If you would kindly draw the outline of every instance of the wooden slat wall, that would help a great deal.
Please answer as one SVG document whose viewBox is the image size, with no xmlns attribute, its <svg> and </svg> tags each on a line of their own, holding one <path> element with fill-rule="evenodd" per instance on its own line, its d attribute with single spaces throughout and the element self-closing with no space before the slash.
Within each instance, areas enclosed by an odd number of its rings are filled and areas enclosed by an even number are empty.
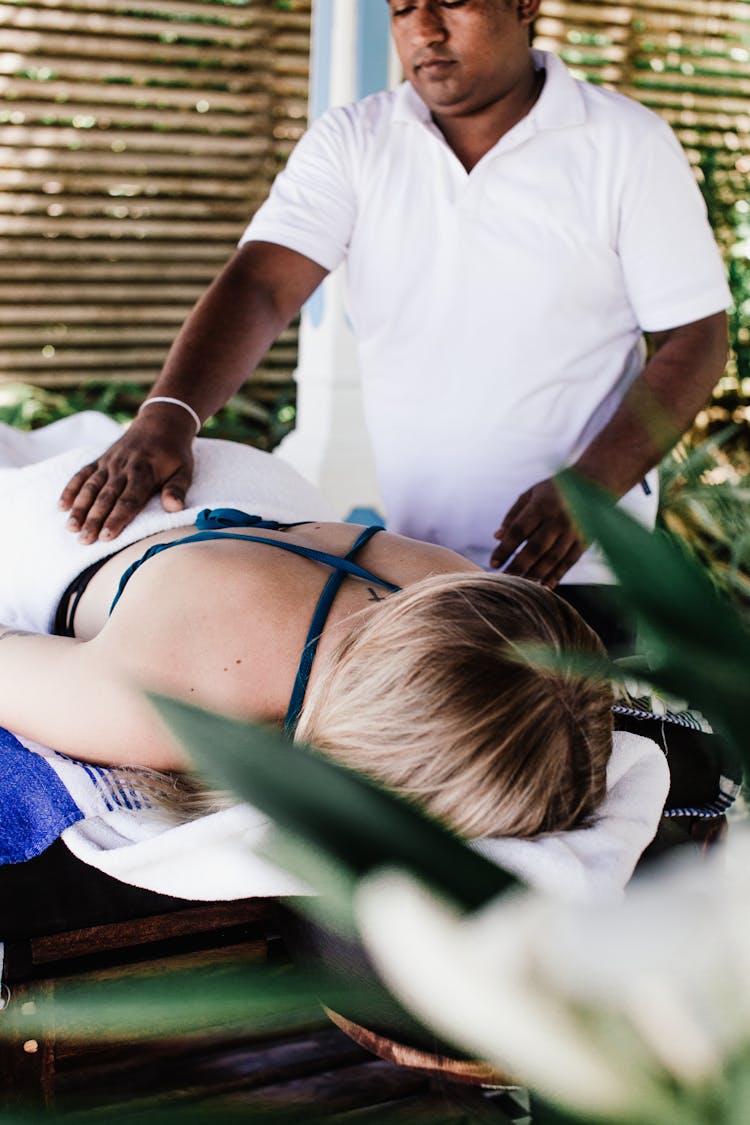
<svg viewBox="0 0 750 1125">
<path fill-rule="evenodd" d="M 660 112 L 673 126 L 698 169 L 711 153 L 739 190 L 746 185 L 750 164 L 750 0 L 667 0 L 640 0 L 630 4 L 543 0 L 541 15 L 536 26 L 536 46 L 557 51 L 574 71 L 589 80 L 610 85 Z"/>
<path fill-rule="evenodd" d="M 659 112 L 671 124 L 687 152 L 707 200 L 714 228 L 727 260 L 736 303 L 732 319 L 734 354 L 723 385 L 750 395 L 750 245 L 750 207 L 748 186 L 750 171 L 750 0 L 641 0 L 620 4 L 605 0 L 543 0 L 535 31 L 535 45 L 557 52 L 578 76 L 615 88 Z"/>
<path fill-rule="evenodd" d="M 187 310 L 231 252 L 238 236 L 305 124 L 311 0 L 0 0 L 0 381 L 22 380 L 44 385 L 72 385 L 96 378 L 150 383 Z M 626 5 L 603 0 L 542 0 L 535 43 L 558 52 L 576 72 L 630 94 L 664 115 L 675 128 L 705 186 L 717 232 L 732 265 L 737 303 L 734 342 L 750 354 L 750 303 L 742 310 L 744 289 L 750 299 L 750 273 L 742 246 L 750 243 L 747 183 L 750 163 L 750 0 L 640 0 Z M 296 359 L 296 333 L 288 332 L 263 364 L 266 378 L 286 381 Z"/>
<path fill-rule="evenodd" d="M 63 386 L 100 378 L 148 383 L 156 376 L 168 347 L 187 312 L 232 251 L 241 232 L 306 124 L 311 0 L 6 0 L 0 0 L 0 380 Z M 290 330 L 274 348 L 261 371 L 267 380 L 287 380 L 296 360 L 296 333 Z"/>
</svg>

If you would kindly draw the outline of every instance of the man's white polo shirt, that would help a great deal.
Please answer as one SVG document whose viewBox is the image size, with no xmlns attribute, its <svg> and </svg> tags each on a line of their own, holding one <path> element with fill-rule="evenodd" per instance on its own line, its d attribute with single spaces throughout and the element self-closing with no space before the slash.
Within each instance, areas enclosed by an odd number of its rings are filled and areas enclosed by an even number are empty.
<svg viewBox="0 0 750 1125">
<path fill-rule="evenodd" d="M 611 415 L 643 363 L 642 331 L 666 330 L 719 311 L 732 302 L 698 188 L 678 142 L 662 119 L 629 99 L 575 80 L 556 57 L 535 51 L 536 66 L 546 68 L 546 83 L 534 108 L 467 174 L 410 84 L 327 113 L 303 137 L 242 239 L 273 241 L 305 255 L 330 270 L 346 262 L 349 312 L 359 342 L 365 409 L 390 529 L 425 540 L 440 542 L 486 566 L 502 516 L 524 490 L 576 458 Z M 572 582 L 608 581 L 608 572 L 592 550 L 566 576 Z M 650 523 L 656 508 L 655 479 L 650 497 L 640 485 L 622 501 L 628 509 Z"/>
</svg>

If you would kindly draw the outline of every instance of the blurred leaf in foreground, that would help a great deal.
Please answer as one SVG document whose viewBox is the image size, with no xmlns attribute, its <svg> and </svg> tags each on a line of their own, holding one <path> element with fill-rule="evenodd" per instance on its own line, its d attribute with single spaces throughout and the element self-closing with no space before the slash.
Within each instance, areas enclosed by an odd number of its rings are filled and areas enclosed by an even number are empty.
<svg viewBox="0 0 750 1125">
<path fill-rule="evenodd" d="M 58 981 L 51 997 L 41 987 L 38 994 L 31 993 L 22 1005 L 9 1005 L 0 1018 L 0 1036 L 24 1039 L 49 1034 L 76 1039 L 103 1038 L 141 1040 L 250 1029 L 264 1032 L 297 1026 L 304 1027 L 320 1020 L 319 992 L 322 986 L 334 997 L 344 992 L 343 982 L 304 974 L 285 966 L 277 969 L 238 963 L 203 969 L 176 969 L 95 982 L 74 978 Z"/>
<path fill-rule="evenodd" d="M 163 696 L 151 696 L 160 713 L 201 771 L 214 783 L 233 792 L 268 815 L 287 834 L 302 839 L 337 865 L 339 877 L 359 878 L 376 867 L 393 864 L 410 870 L 423 881 L 441 888 L 466 910 L 474 909 L 517 883 L 514 878 L 464 844 L 455 834 L 408 801 L 268 727 L 227 718 Z M 315 873 L 310 865 L 293 872 L 305 880 Z M 287 849 L 287 860 L 293 863 L 292 849 Z"/>
<path fill-rule="evenodd" d="M 726 738 L 746 764 L 750 761 L 746 716 L 747 671 L 750 666 L 750 633 L 737 609 L 719 593 L 701 565 L 689 556 L 676 540 L 663 531 L 651 532 L 617 508 L 606 493 L 568 471 L 560 476 L 561 487 L 586 537 L 599 543 L 621 587 L 623 597 L 637 617 L 646 659 L 636 674 L 674 696 L 685 699 L 708 718 L 715 730 Z"/>
</svg>

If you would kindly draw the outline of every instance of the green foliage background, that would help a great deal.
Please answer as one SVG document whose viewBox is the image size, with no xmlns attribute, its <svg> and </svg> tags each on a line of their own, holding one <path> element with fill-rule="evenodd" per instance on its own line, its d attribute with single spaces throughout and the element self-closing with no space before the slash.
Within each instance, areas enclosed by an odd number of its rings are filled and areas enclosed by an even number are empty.
<svg viewBox="0 0 750 1125">
<path fill-rule="evenodd" d="M 51 390 L 26 384 L 8 384 L 0 387 L 0 420 L 23 430 L 35 429 L 84 410 L 100 411 L 123 423 L 131 422 L 149 387 L 130 383 L 99 380 L 73 387 Z M 227 405 L 204 424 L 202 435 L 244 442 L 265 450 L 272 450 L 293 427 L 296 414 L 294 403 L 294 386 L 281 384 L 269 395 L 267 386 L 261 399 L 254 388 L 245 388 L 231 399 Z"/>
<path fill-rule="evenodd" d="M 715 432 L 731 421 L 739 425 L 733 443 L 737 459 L 746 473 L 750 444 L 750 275 L 750 202 L 745 181 L 738 183 L 739 172 L 730 176 L 721 166 L 715 149 L 705 149 L 702 154 L 700 166 L 702 190 L 712 226 L 726 263 L 734 302 L 729 318 L 730 356 L 725 375 L 717 386 L 712 405 L 699 420 L 696 435 L 699 439 Z"/>
</svg>

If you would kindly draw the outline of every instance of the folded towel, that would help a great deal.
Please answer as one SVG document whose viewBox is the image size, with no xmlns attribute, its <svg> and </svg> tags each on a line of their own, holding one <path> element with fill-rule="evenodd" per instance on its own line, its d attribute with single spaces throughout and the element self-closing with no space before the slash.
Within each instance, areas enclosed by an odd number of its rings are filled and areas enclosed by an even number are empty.
<svg viewBox="0 0 750 1125">
<path fill-rule="evenodd" d="M 76 857 L 119 880 L 155 892 L 195 900 L 216 900 L 306 893 L 301 883 L 256 853 L 267 839 L 273 825 L 261 812 L 243 804 L 182 824 L 157 804 L 138 770 L 110 770 L 77 761 L 5 733 L 0 744 L 0 760 L 3 764 L 0 793 L 0 862 L 18 862 L 41 853 L 59 834 Z M 655 743 L 638 735 L 616 731 L 608 777 L 608 792 L 595 824 L 588 829 L 547 835 L 536 840 L 496 839 L 475 842 L 476 849 L 536 888 L 581 900 L 621 893 L 639 858 L 656 831 L 670 780 L 664 755 Z"/>
<path fill-rule="evenodd" d="M 249 806 L 240 805 L 182 824 L 176 814 L 161 807 L 145 772 L 128 768 L 109 769 L 76 760 L 0 729 L 0 865 L 21 862 L 40 854 L 60 836 L 80 859 L 126 883 L 177 897 L 206 901 L 306 893 L 300 882 L 253 853 L 267 838 L 271 825 L 267 817 Z"/>
<path fill-rule="evenodd" d="M 5 529 L 0 566 L 0 623 L 40 633 L 50 630 L 59 598 L 69 583 L 89 565 L 119 549 L 164 529 L 190 525 L 203 507 L 235 507 L 283 521 L 336 518 L 321 493 L 282 459 L 242 444 L 214 439 L 194 442 L 195 480 L 187 495 L 187 510 L 167 514 L 155 496 L 116 540 L 83 545 L 65 527 L 68 515 L 57 508 L 58 497 L 70 477 L 122 434 L 121 426 L 97 412 L 83 412 L 26 434 L 0 422 L 0 515 Z"/>
<path fill-rule="evenodd" d="M 0 864 L 18 863 L 32 858 L 41 853 L 60 836 L 65 829 L 82 818 L 84 814 L 61 779 L 41 754 L 32 754 L 7 730 L 0 728 Z"/>
</svg>

